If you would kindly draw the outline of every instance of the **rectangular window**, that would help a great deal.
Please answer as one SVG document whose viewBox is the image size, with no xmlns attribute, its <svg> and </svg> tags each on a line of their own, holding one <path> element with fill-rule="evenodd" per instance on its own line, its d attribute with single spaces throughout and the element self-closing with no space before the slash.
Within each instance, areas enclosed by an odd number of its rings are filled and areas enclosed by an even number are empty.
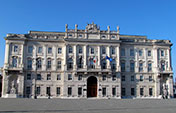
<svg viewBox="0 0 176 113">
<path fill-rule="evenodd" d="M 37 74 L 37 80 L 41 80 L 41 74 Z"/>
<path fill-rule="evenodd" d="M 51 60 L 50 58 L 47 62 L 47 69 L 51 69 Z"/>
<path fill-rule="evenodd" d="M 135 66 L 134 62 L 130 62 L 130 71 L 133 72 L 134 72 L 135 68 Z"/>
<path fill-rule="evenodd" d="M 116 79 L 116 75 L 113 75 L 112 77 L 112 81 L 115 81 Z"/>
<path fill-rule="evenodd" d="M 70 74 L 68 74 L 68 80 L 72 80 L 72 75 Z"/>
<path fill-rule="evenodd" d="M 115 96 L 116 96 L 116 88 L 114 88 L 116 87 L 112 88 L 112 95 Z"/>
<path fill-rule="evenodd" d="M 134 88 L 131 88 L 131 96 L 134 96 L 135 95 L 135 91 Z"/>
<path fill-rule="evenodd" d="M 61 75 L 59 74 L 57 74 L 57 80 L 61 80 Z"/>
<path fill-rule="evenodd" d="M 27 69 L 32 69 L 32 59 L 28 59 L 27 62 Z"/>
<path fill-rule="evenodd" d="M 116 54 L 115 53 L 115 49 L 116 48 L 112 47 L 111 52 L 112 55 Z"/>
<path fill-rule="evenodd" d="M 149 88 L 149 96 L 152 96 L 153 94 L 153 89 L 151 88 Z"/>
<path fill-rule="evenodd" d="M 28 53 L 32 53 L 33 51 L 33 46 L 28 46 Z"/>
<path fill-rule="evenodd" d="M 148 72 L 151 72 L 152 70 L 152 63 L 148 63 Z"/>
<path fill-rule="evenodd" d="M 72 53 L 73 51 L 73 50 L 71 46 L 69 46 L 69 51 L 67 52 Z"/>
<path fill-rule="evenodd" d="M 37 89 L 36 90 L 36 94 L 38 94 L 39 96 L 40 92 L 40 87 L 36 87 Z"/>
<path fill-rule="evenodd" d="M 26 88 L 26 93 L 29 97 L 29 94 L 31 94 L 31 87 L 29 86 L 27 87 Z"/>
<path fill-rule="evenodd" d="M 12 67 L 17 67 L 17 59 L 18 58 L 14 57 L 12 59 Z M 27 64 L 32 64 L 30 62 Z M 33 69 L 31 68 L 29 67 L 29 69 Z M 31 61 L 32 61 L 32 60 L 31 59 Z"/>
<path fill-rule="evenodd" d="M 122 76 L 122 81 L 125 81 L 125 76 Z"/>
<path fill-rule="evenodd" d="M 103 75 L 102 78 L 103 81 L 107 80 L 106 79 L 106 75 Z"/>
<path fill-rule="evenodd" d="M 149 76 L 149 82 L 153 81 L 152 76 Z"/>
<path fill-rule="evenodd" d="M 46 94 L 50 96 L 51 94 L 51 89 L 52 88 L 48 87 L 46 89 Z"/>
<path fill-rule="evenodd" d="M 57 63 L 57 69 L 61 69 L 61 66 L 62 64 L 60 59 Z"/>
<path fill-rule="evenodd" d="M 102 95 L 105 96 L 106 96 L 106 87 L 102 88 Z"/>
<path fill-rule="evenodd" d="M 134 56 L 134 49 L 130 49 L 130 56 Z"/>
<path fill-rule="evenodd" d="M 142 72 L 143 70 L 143 63 L 139 63 L 139 72 Z"/>
<path fill-rule="evenodd" d="M 125 56 L 125 48 L 121 48 L 121 50 L 120 53 L 121 51 L 121 56 Z"/>
<path fill-rule="evenodd" d="M 140 95 L 143 96 L 144 94 L 144 89 L 142 88 L 140 88 Z"/>
<path fill-rule="evenodd" d="M 79 96 L 82 95 L 82 87 L 79 87 L 78 90 L 78 94 Z"/>
<path fill-rule="evenodd" d="M 131 76 L 131 81 L 134 81 L 134 76 Z"/>
<path fill-rule="evenodd" d="M 126 68 L 125 70 L 125 62 L 121 62 L 121 71 L 124 72 L 125 72 Z"/>
<path fill-rule="evenodd" d="M 41 69 L 42 67 L 42 60 L 41 59 L 37 59 L 37 63 L 36 66 L 37 64 L 37 69 Z"/>
<path fill-rule="evenodd" d="M 47 74 L 47 80 L 51 80 L 51 74 Z"/>
<path fill-rule="evenodd" d="M 71 96 L 72 94 L 72 88 L 70 87 L 68 87 L 68 96 Z"/>
<path fill-rule="evenodd" d="M 148 50 L 148 56 L 151 56 L 151 50 Z"/>
<path fill-rule="evenodd" d="M 126 94 L 126 89 L 124 88 L 122 88 L 122 96 L 125 96 Z"/>
<path fill-rule="evenodd" d="M 42 47 L 38 47 L 38 53 L 42 53 Z"/>
<path fill-rule="evenodd" d="M 104 47 L 102 47 L 102 54 L 106 54 L 106 48 Z"/>
<path fill-rule="evenodd" d="M 94 48 L 91 48 L 91 54 L 94 54 Z"/>
<path fill-rule="evenodd" d="M 79 51 L 80 55 L 82 52 L 82 48 L 83 47 L 79 46 Z"/>
<path fill-rule="evenodd" d="M 57 87 L 56 90 L 56 94 L 59 95 L 60 95 L 60 87 Z"/>
<path fill-rule="evenodd" d="M 48 54 L 51 54 L 52 52 L 52 47 L 48 47 Z"/>
<path fill-rule="evenodd" d="M 27 80 L 31 80 L 31 74 L 27 74 Z"/>
<path fill-rule="evenodd" d="M 139 50 L 139 56 L 143 56 L 143 51 L 141 50 Z"/>
<path fill-rule="evenodd" d="M 78 78 L 79 81 L 82 80 L 82 75 L 79 75 Z"/>
<path fill-rule="evenodd" d="M 140 75 L 140 81 L 143 81 L 143 75 Z"/>
<path fill-rule="evenodd" d="M 164 56 L 164 50 L 161 50 L 161 56 Z"/>
<path fill-rule="evenodd" d="M 18 52 L 18 46 L 16 45 L 15 44 L 13 52 Z"/>
<path fill-rule="evenodd" d="M 61 54 L 62 52 L 62 48 L 58 48 L 58 54 Z"/>
</svg>

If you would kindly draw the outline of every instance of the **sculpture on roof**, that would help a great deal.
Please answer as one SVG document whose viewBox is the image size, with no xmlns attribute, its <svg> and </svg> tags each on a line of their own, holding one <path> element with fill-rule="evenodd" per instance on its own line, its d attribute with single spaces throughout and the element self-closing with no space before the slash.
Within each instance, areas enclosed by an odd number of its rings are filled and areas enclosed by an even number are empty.
<svg viewBox="0 0 176 113">
<path fill-rule="evenodd" d="M 100 31 L 100 29 L 99 25 L 98 27 L 96 23 L 95 25 L 93 21 L 92 24 L 88 24 L 86 27 L 86 31 L 93 33 L 98 32 L 99 29 Z"/>
</svg>

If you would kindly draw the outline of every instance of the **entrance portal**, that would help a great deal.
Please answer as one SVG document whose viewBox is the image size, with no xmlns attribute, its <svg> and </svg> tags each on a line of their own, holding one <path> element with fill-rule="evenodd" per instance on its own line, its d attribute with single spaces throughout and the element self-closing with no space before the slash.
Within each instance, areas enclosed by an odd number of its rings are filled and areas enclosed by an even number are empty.
<svg viewBox="0 0 176 113">
<path fill-rule="evenodd" d="M 88 78 L 87 81 L 87 97 L 97 97 L 97 78 L 93 76 L 92 76 Z"/>
</svg>

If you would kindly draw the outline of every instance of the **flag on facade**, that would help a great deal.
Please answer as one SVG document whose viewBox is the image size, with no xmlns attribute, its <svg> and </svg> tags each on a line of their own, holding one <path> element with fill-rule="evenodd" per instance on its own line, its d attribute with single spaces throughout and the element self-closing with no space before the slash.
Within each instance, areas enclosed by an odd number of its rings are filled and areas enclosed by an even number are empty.
<svg viewBox="0 0 176 113">
<path fill-rule="evenodd" d="M 94 57 L 93 60 L 94 63 L 98 62 L 97 61 L 96 57 Z"/>
<path fill-rule="evenodd" d="M 111 58 L 107 56 L 106 55 L 106 59 L 108 59 L 111 63 L 112 59 L 113 58 Z"/>
</svg>

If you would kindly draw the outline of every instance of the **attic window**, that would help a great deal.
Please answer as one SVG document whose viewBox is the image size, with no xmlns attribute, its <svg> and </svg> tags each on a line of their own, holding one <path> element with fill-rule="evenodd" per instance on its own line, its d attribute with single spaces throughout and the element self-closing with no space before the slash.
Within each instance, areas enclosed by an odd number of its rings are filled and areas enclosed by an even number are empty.
<svg viewBox="0 0 176 113">
<path fill-rule="evenodd" d="M 106 36 L 104 35 L 101 36 L 102 38 L 106 38 Z"/>
<path fill-rule="evenodd" d="M 72 34 L 68 34 L 69 37 L 72 37 Z"/>
<path fill-rule="evenodd" d="M 116 36 L 114 35 L 112 35 L 111 38 L 116 38 Z"/>
</svg>

